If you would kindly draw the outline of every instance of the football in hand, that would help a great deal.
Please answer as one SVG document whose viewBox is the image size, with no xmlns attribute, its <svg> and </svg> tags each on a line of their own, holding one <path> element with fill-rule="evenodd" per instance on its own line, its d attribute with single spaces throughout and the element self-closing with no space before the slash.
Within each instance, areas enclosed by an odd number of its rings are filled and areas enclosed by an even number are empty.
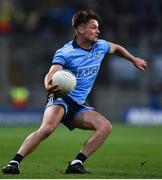
<svg viewBox="0 0 162 180">
<path fill-rule="evenodd" d="M 64 70 L 57 71 L 57 72 L 53 74 L 52 79 L 52 85 L 57 85 L 62 92 L 66 94 L 67 94 L 73 91 L 76 85 L 76 79 L 75 75 L 71 72 L 67 70 L 64 69 Z"/>
</svg>

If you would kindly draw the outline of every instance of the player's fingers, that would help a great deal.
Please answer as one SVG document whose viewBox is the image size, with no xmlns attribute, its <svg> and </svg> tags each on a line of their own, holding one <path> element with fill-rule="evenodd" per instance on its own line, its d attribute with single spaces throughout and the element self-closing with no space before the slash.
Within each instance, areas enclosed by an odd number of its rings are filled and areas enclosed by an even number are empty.
<svg viewBox="0 0 162 180">
<path fill-rule="evenodd" d="M 52 93 L 57 94 L 62 94 L 63 92 L 58 88 L 54 88 L 56 89 L 52 89 Z"/>
<path fill-rule="evenodd" d="M 52 85 L 52 78 L 48 83 L 48 85 Z"/>
<path fill-rule="evenodd" d="M 141 66 L 138 68 L 143 71 L 145 71 L 145 68 Z"/>
<path fill-rule="evenodd" d="M 144 62 L 142 65 L 143 67 L 147 67 L 147 62 Z"/>
<path fill-rule="evenodd" d="M 59 90 L 59 87 L 57 85 L 53 85 L 55 86 L 52 86 L 48 88 L 47 87 L 47 92 L 51 92 Z"/>
<path fill-rule="evenodd" d="M 143 64 L 143 68 L 146 69 L 147 67 L 147 62 Z"/>
</svg>

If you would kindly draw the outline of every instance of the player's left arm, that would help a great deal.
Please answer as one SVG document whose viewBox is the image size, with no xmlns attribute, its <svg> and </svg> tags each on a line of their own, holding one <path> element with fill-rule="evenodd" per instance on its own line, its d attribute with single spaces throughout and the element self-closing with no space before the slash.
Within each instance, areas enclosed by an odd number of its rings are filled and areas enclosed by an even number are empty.
<svg viewBox="0 0 162 180">
<path fill-rule="evenodd" d="M 124 58 L 128 60 L 134 64 L 134 66 L 143 71 L 145 71 L 145 70 L 147 67 L 147 62 L 143 59 L 136 57 L 135 57 L 126 50 L 125 48 L 118 44 L 112 43 L 110 43 L 110 49 L 109 53 L 112 53 L 119 56 Z"/>
</svg>

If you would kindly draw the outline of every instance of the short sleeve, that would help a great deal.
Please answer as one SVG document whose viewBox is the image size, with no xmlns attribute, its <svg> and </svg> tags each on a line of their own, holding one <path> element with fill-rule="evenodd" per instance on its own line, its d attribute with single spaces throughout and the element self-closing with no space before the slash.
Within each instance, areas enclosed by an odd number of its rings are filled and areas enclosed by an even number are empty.
<svg viewBox="0 0 162 180">
<path fill-rule="evenodd" d="M 52 63 L 53 64 L 59 64 L 63 66 L 66 64 L 66 59 L 64 54 L 60 49 L 58 50 L 57 50 L 53 58 Z"/>
<path fill-rule="evenodd" d="M 109 53 L 110 49 L 110 42 L 106 41 L 107 40 L 100 39 L 99 42 L 100 45 L 105 53 L 105 54 L 108 53 Z"/>
</svg>

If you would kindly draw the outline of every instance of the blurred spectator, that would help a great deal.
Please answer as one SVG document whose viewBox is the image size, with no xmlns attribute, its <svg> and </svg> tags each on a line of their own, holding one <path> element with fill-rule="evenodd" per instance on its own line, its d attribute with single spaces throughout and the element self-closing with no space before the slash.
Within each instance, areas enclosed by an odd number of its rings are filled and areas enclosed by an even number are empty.
<svg viewBox="0 0 162 180">
<path fill-rule="evenodd" d="M 0 33 L 8 33 L 13 31 L 12 21 L 13 15 L 15 9 L 14 8 L 14 3 L 13 5 L 12 1 L 8 0 L 0 0 Z"/>
<path fill-rule="evenodd" d="M 22 86 L 14 86 L 16 87 L 12 87 L 10 90 L 9 94 L 10 102 L 13 108 L 17 110 L 23 110 L 27 108 L 29 101 L 29 95 L 30 95 L 29 91 L 26 87 Z"/>
<path fill-rule="evenodd" d="M 25 30 L 25 25 L 26 15 L 24 11 L 20 7 L 18 8 L 17 9 L 16 5 L 13 0 L 0 0 L 0 33 L 23 33 Z"/>
<path fill-rule="evenodd" d="M 28 32 L 33 33 L 37 33 L 47 38 L 51 38 L 54 36 L 64 35 L 67 36 L 70 31 L 71 26 L 72 25 L 68 23 L 71 22 L 71 19 L 73 15 L 75 12 L 75 8 L 73 5 L 69 5 L 66 1 L 61 2 L 53 1 L 53 3 L 50 3 L 49 2 L 48 6 L 44 7 L 44 11 L 41 10 L 43 9 L 36 9 L 31 12 L 28 17 L 27 24 Z M 49 4 L 51 4 L 51 6 L 49 6 Z"/>
</svg>

